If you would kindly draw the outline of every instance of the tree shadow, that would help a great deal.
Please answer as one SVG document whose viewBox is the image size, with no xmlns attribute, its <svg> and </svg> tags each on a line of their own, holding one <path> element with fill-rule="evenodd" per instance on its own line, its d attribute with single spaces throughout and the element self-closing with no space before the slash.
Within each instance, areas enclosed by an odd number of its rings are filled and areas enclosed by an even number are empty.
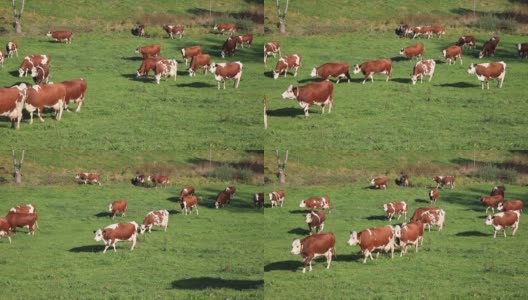
<svg viewBox="0 0 528 300">
<path fill-rule="evenodd" d="M 299 227 L 288 231 L 289 234 L 293 234 L 298 235 L 305 236 L 310 234 L 310 231 Z"/>
<path fill-rule="evenodd" d="M 388 220 L 387 216 L 385 215 L 377 215 L 375 216 L 371 216 L 365 217 L 365 219 L 370 220 L 378 220 L 382 221 L 384 220 Z"/>
<path fill-rule="evenodd" d="M 468 83 L 466 82 L 455 82 L 453 83 L 437 84 L 433 86 L 447 87 L 464 88 L 473 88 L 480 87 L 480 85 Z"/>
<path fill-rule="evenodd" d="M 216 87 L 216 85 L 211 84 L 203 82 L 191 82 L 193 83 L 177 84 L 176 85 L 177 87 L 181 87 L 198 88 L 207 88 Z"/>
<path fill-rule="evenodd" d="M 296 108 L 288 107 L 287 108 L 283 108 L 272 110 L 268 110 L 267 113 L 268 116 L 277 117 L 295 117 L 299 116 L 304 115 L 304 111 L 300 108 Z"/>
<path fill-rule="evenodd" d="M 264 266 L 264 272 L 277 271 L 290 271 L 294 272 L 298 269 L 301 264 L 299 261 L 293 260 L 287 260 L 285 261 L 275 262 L 268 264 Z"/>
<path fill-rule="evenodd" d="M 109 212 L 100 212 L 94 215 L 94 216 L 98 218 L 106 217 L 105 218 L 111 217 L 111 213 Z"/>
<path fill-rule="evenodd" d="M 263 288 L 264 284 L 264 280 L 241 280 L 227 279 L 208 277 L 195 277 L 197 278 L 192 278 L 177 280 L 172 282 L 172 288 L 177 289 L 195 290 L 216 289 L 224 289 L 224 288 L 237 290 L 258 289 Z"/>
<path fill-rule="evenodd" d="M 105 246 L 103 245 L 88 245 L 90 246 L 85 246 L 75 247 L 68 250 L 69 252 L 82 253 L 90 253 L 101 252 L 103 251 Z"/>
<path fill-rule="evenodd" d="M 467 236 L 481 237 L 492 236 L 492 234 L 485 233 L 480 231 L 463 231 L 465 232 L 460 232 L 454 235 L 456 236 L 469 237 Z"/>
</svg>

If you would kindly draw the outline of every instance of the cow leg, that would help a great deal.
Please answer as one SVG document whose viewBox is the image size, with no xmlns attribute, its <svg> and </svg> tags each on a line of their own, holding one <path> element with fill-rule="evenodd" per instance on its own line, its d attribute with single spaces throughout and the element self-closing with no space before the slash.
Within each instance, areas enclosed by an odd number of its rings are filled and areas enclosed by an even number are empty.
<svg viewBox="0 0 528 300">
<path fill-rule="evenodd" d="M 494 238 L 496 238 L 496 235 L 498 230 L 496 229 L 495 228 L 494 234 Z"/>
<path fill-rule="evenodd" d="M 503 232 L 505 239 L 507 237 L 506 232 L 506 227 L 503 228 Z"/>
<path fill-rule="evenodd" d="M 61 101 L 63 100 L 59 100 L 60 104 L 59 102 L 59 111 L 56 117 L 56 118 L 58 121 L 61 120 L 64 108 L 64 102 Z"/>
<path fill-rule="evenodd" d="M 298 72 L 298 68 L 300 67 L 296 66 L 298 67 L 294 67 L 294 77 L 296 77 Z"/>
<path fill-rule="evenodd" d="M 104 248 L 103 254 L 106 253 L 106 252 L 109 247 L 109 245 L 105 245 L 105 250 Z"/>
<path fill-rule="evenodd" d="M 37 114 L 41 122 L 42 122 L 46 121 L 42 118 L 41 114 L 42 108 L 38 108 L 37 110 Z"/>
<path fill-rule="evenodd" d="M 512 232 L 512 236 L 514 236 L 518 228 L 518 222 L 516 223 L 512 226 L 513 231 Z"/>
<path fill-rule="evenodd" d="M 329 249 L 326 254 L 327 262 L 327 269 L 331 269 L 330 268 L 332 257 L 332 249 Z"/>
<path fill-rule="evenodd" d="M 136 244 L 137 236 L 137 235 L 135 232 L 134 235 L 132 237 L 132 246 L 130 250 L 133 251 Z"/>
</svg>

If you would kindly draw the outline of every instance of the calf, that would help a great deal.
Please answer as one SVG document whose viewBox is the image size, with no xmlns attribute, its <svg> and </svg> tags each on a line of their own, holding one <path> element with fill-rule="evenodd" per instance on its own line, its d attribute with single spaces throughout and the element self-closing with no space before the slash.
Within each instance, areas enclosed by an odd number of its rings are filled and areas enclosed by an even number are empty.
<svg viewBox="0 0 528 300">
<path fill-rule="evenodd" d="M 195 190 L 193 186 L 187 186 L 180 191 L 180 195 L 179 200 L 182 201 L 184 197 L 188 196 L 189 195 L 193 195 L 195 194 Z"/>
<path fill-rule="evenodd" d="M 519 56 L 522 59 L 528 57 L 528 43 L 519 43 L 518 45 L 517 43 L 517 48 Z"/>
<path fill-rule="evenodd" d="M 14 57 L 15 53 L 18 58 L 18 46 L 16 41 L 15 40 L 11 40 L 13 41 L 8 42 L 6 46 L 7 57 L 10 58 Z"/>
<path fill-rule="evenodd" d="M 169 220 L 169 212 L 166 210 L 156 210 L 148 213 L 145 218 L 143 223 L 140 227 L 140 232 L 141 234 L 145 233 L 146 229 L 150 233 L 153 226 L 158 226 L 163 227 L 165 232 L 167 231 L 168 224 Z"/>
<path fill-rule="evenodd" d="M 271 41 L 273 42 L 266 43 L 264 46 L 264 61 L 265 65 L 267 62 L 267 58 L 272 54 L 275 59 L 277 53 L 278 53 L 280 58 L 282 56 L 281 53 L 280 46 L 278 41 Z"/>
<path fill-rule="evenodd" d="M 111 214 L 113 220 L 118 213 L 119 213 L 123 214 L 122 215 L 123 218 L 125 216 L 128 203 L 127 200 L 123 200 L 117 200 L 110 204 L 109 205 L 108 209 Z"/>
<path fill-rule="evenodd" d="M 306 214 L 306 223 L 308 224 L 309 232 L 310 230 L 310 235 L 312 235 L 312 229 L 315 228 L 315 232 L 316 234 L 322 231 L 323 231 L 325 219 L 326 219 L 324 211 L 315 212 L 311 211 L 310 213 Z"/>
<path fill-rule="evenodd" d="M 73 33 L 69 31 L 48 31 L 46 35 L 46 36 L 51 37 L 56 41 L 59 42 L 64 42 L 67 44 L 71 44 Z"/>
<path fill-rule="evenodd" d="M 486 41 L 483 46 L 480 52 L 479 53 L 479 59 L 483 58 L 484 56 L 493 57 L 497 46 L 500 41 L 500 38 L 496 36 L 491 38 L 489 39 L 491 40 Z"/>
<path fill-rule="evenodd" d="M 365 257 L 362 263 L 366 263 L 369 256 L 373 261 L 372 252 L 377 249 L 380 251 L 383 250 L 386 252 L 391 251 L 391 258 L 393 258 L 395 242 L 395 228 L 389 225 L 385 226 L 375 227 L 362 231 L 358 233 L 355 231 L 350 233 L 350 237 L 347 243 L 351 246 L 358 245 L 360 246 L 361 250 Z M 379 251 L 376 256 L 379 257 Z"/>
<path fill-rule="evenodd" d="M 150 45 L 136 48 L 135 53 L 138 54 L 142 54 L 144 60 L 150 56 L 160 56 L 161 46 L 158 44 L 152 44 L 154 45 Z"/>
<path fill-rule="evenodd" d="M 144 59 L 140 67 L 137 71 L 137 74 L 136 78 L 138 78 L 142 76 L 146 76 L 147 77 L 151 70 L 155 72 L 156 67 L 156 63 L 159 61 L 164 60 L 164 58 L 158 57 L 154 58 L 148 58 Z"/>
<path fill-rule="evenodd" d="M 443 56 L 446 60 L 446 63 L 450 65 L 455 64 L 457 57 L 460 61 L 461 66 L 462 64 L 462 51 L 461 47 L 455 45 L 449 47 L 442 50 Z"/>
<path fill-rule="evenodd" d="M 522 212 L 523 204 L 522 200 L 509 200 L 511 201 L 499 202 L 497 208 L 500 211 L 517 211 L 517 210 Z"/>
<path fill-rule="evenodd" d="M 483 90 L 486 83 L 489 91 L 489 81 L 492 79 L 496 79 L 498 82 L 498 88 L 502 88 L 503 82 L 505 78 L 506 70 L 506 63 L 502 61 L 498 62 L 487 63 L 477 64 L 471 64 L 468 68 L 468 74 L 475 74 L 480 82 Z"/>
<path fill-rule="evenodd" d="M 425 48 L 423 44 L 415 44 L 417 45 L 412 45 L 405 48 L 402 48 L 400 51 L 400 55 L 404 55 L 407 57 L 405 58 L 411 59 L 414 57 L 419 57 L 421 58 L 424 52 Z"/>
<path fill-rule="evenodd" d="M 234 88 L 238 88 L 240 80 L 241 80 L 243 64 L 237 60 L 236 62 L 220 63 L 212 63 L 209 68 L 209 71 L 214 74 L 216 80 L 218 84 L 218 90 L 220 90 L 221 82 L 223 82 L 223 89 L 225 90 L 226 86 L 225 86 L 227 79 L 233 79 L 234 83 Z"/>
<path fill-rule="evenodd" d="M 9 212 L 23 213 L 25 214 L 32 213 L 36 213 L 36 208 L 35 206 L 31 204 L 26 204 L 28 205 L 21 205 L 14 207 L 9 210 Z"/>
<path fill-rule="evenodd" d="M 436 176 L 432 178 L 437 184 L 436 188 L 443 187 L 444 185 L 448 185 L 452 190 L 455 186 L 455 182 L 456 178 L 455 176 Z"/>
<path fill-rule="evenodd" d="M 164 188 L 165 188 L 169 185 L 170 181 L 169 180 L 169 176 L 165 175 L 159 175 L 155 176 L 148 176 L 147 181 L 149 181 L 153 183 L 156 188 L 159 184 L 160 185 Z"/>
<path fill-rule="evenodd" d="M 354 69 L 354 74 L 357 74 L 361 72 L 364 76 L 363 85 L 369 77 L 373 84 L 373 74 L 377 73 L 386 74 L 387 76 L 386 82 L 390 80 L 392 75 L 392 59 L 384 59 L 382 60 L 368 61 L 363 63 L 360 65 L 355 64 Z"/>
<path fill-rule="evenodd" d="M 245 35 L 241 35 L 236 37 L 237 41 L 236 39 L 237 44 L 241 44 L 240 45 L 243 49 L 243 45 L 246 44 L 248 45 L 248 48 L 252 46 L 251 45 L 253 40 L 253 36 L 252 34 L 249 34 Z"/>
<path fill-rule="evenodd" d="M 174 34 L 179 35 L 179 39 L 183 39 L 182 38 L 184 34 L 185 27 L 182 25 L 170 25 L 164 24 L 162 27 L 167 33 L 171 39 L 174 39 Z"/>
<path fill-rule="evenodd" d="M 198 46 L 194 46 L 183 48 L 182 47 L 180 51 L 182 54 L 182 58 L 185 62 L 186 66 L 188 63 L 188 59 L 192 59 L 193 57 L 197 55 L 202 54 L 202 51 L 201 46 L 200 46 L 196 45 Z"/>
<path fill-rule="evenodd" d="M 5 116 L 9 117 L 12 123 L 12 128 L 19 129 L 21 120 L 23 115 L 22 111 L 27 97 L 27 88 L 26 84 L 22 83 L 9 88 L 0 88 L 0 116 Z"/>
<path fill-rule="evenodd" d="M 284 72 L 284 77 L 288 76 L 287 75 L 287 70 L 290 69 L 294 69 L 294 77 L 298 76 L 297 75 L 298 69 L 300 68 L 301 64 L 301 56 L 297 55 L 298 54 L 295 54 L 291 55 L 282 57 L 279 59 L 273 72 L 273 78 L 276 79 L 278 78 L 280 74 Z"/>
<path fill-rule="evenodd" d="M 47 65 L 39 65 L 37 66 L 32 68 L 31 71 L 31 76 L 36 84 L 47 83 L 45 84 L 49 83 L 49 66 Z"/>
<path fill-rule="evenodd" d="M 236 188 L 232 186 L 228 186 L 230 187 L 227 187 L 222 191 L 218 193 L 215 203 L 215 208 L 219 208 L 224 206 L 225 204 L 229 204 L 232 199 L 233 199 L 236 192 Z"/>
<path fill-rule="evenodd" d="M 182 198 L 184 199 L 180 201 L 180 205 L 184 215 L 191 214 L 193 209 L 193 207 L 196 211 L 197 216 L 199 214 L 198 209 L 198 201 L 196 196 L 194 195 L 189 195 Z"/>
<path fill-rule="evenodd" d="M 348 78 L 348 83 L 350 83 L 350 79 L 349 66 L 347 63 L 326 63 L 314 69 L 310 72 L 312 77 L 318 76 L 325 80 L 326 80 L 330 77 L 337 77 L 336 85 L 339 83 L 340 79 L 344 78 Z"/>
<path fill-rule="evenodd" d="M 396 213 L 397 215 L 398 213 L 398 221 L 403 213 L 405 219 L 406 219 L 408 210 L 408 206 L 407 202 L 403 201 L 399 201 L 401 202 L 394 202 L 388 203 L 383 205 L 383 208 L 386 213 L 389 220 L 390 222 Z"/>
<path fill-rule="evenodd" d="M 235 33 L 237 28 L 236 24 L 230 23 L 223 23 L 219 24 L 215 24 L 215 27 L 214 25 L 213 30 L 216 30 L 223 35 L 225 33 L 223 32 L 228 32 L 232 34 L 234 34 Z"/>
<path fill-rule="evenodd" d="M 87 87 L 86 81 L 82 78 L 77 79 L 60 82 L 60 84 L 64 85 L 66 89 L 65 108 L 68 111 L 70 111 L 68 106 L 70 102 L 78 103 L 76 110 L 76 112 L 80 112 L 82 106 L 83 106 L 85 99 Z"/>
<path fill-rule="evenodd" d="M 312 211 L 316 208 L 327 209 L 329 209 L 329 212 L 331 212 L 331 200 L 329 197 L 325 196 L 326 197 L 312 197 L 301 201 L 299 207 L 302 208 L 306 208 Z"/>
<path fill-rule="evenodd" d="M 420 221 L 416 221 L 418 222 L 403 224 L 400 229 L 398 225 L 396 231 L 395 235 L 399 238 L 399 245 L 402 249 L 400 256 L 407 254 L 407 249 L 409 245 L 415 245 L 415 252 L 418 252 L 418 244 L 423 245 L 423 240 L 424 226 Z"/>
<path fill-rule="evenodd" d="M 104 241 L 105 245 L 104 254 L 106 251 L 111 245 L 116 253 L 115 244 L 120 241 L 132 241 L 132 246 L 130 250 L 134 250 L 137 238 L 138 230 L 138 224 L 135 222 L 124 222 L 110 225 L 102 229 L 94 230 L 95 236 L 95 241 Z"/>
<path fill-rule="evenodd" d="M 297 239 L 293 241 L 292 246 L 291 254 L 294 255 L 301 254 L 303 258 L 304 265 L 303 269 L 303 273 L 307 272 L 306 271 L 306 267 L 309 266 L 309 271 L 312 271 L 312 260 L 320 256 L 325 256 L 327 260 L 327 269 L 329 269 L 332 257 L 336 255 L 335 244 L 335 237 L 333 233 L 322 233 L 320 234 L 312 235 L 305 238 L 301 240 Z"/>
<path fill-rule="evenodd" d="M 373 178 L 370 183 L 373 188 L 381 189 L 385 189 L 387 188 L 388 178 L 384 177 L 375 177 L 377 178 Z"/>
<path fill-rule="evenodd" d="M 232 56 L 236 50 L 237 42 L 238 39 L 235 37 L 229 37 L 224 43 L 221 50 L 221 57 L 224 58 L 225 58 L 226 55 Z"/>
<path fill-rule="evenodd" d="M 256 193 L 254 196 L 255 209 L 256 208 L 263 208 L 264 206 L 264 193 Z"/>
<path fill-rule="evenodd" d="M 7 236 L 10 244 L 11 242 L 11 228 L 9 223 L 7 219 L 7 217 L 4 217 L 0 218 L 0 240 L 4 235 L 8 235 Z"/>
<path fill-rule="evenodd" d="M 490 208 L 492 209 L 492 213 L 494 213 L 494 209 L 499 203 L 503 202 L 503 196 L 501 195 L 497 195 L 493 196 L 489 196 L 489 197 L 484 196 L 480 198 L 480 202 L 485 206 L 486 206 L 486 212 L 484 213 L 487 213 Z"/>
<path fill-rule="evenodd" d="M 432 204 L 436 203 L 436 199 L 437 200 L 439 196 L 439 192 L 438 188 L 432 188 L 434 189 L 430 190 L 429 195 L 430 200 L 431 204 Z"/>
<path fill-rule="evenodd" d="M 458 40 L 455 45 L 459 46 L 463 48 L 466 47 L 475 48 L 476 44 L 476 41 L 474 36 L 472 35 L 468 35 L 464 36 L 461 36 Z"/>
<path fill-rule="evenodd" d="M 271 202 L 271 207 L 278 207 L 278 205 L 279 203 L 281 207 L 283 206 L 284 198 L 285 194 L 283 190 L 278 190 L 280 191 L 275 191 L 271 193 L 268 195 Z"/>
<path fill-rule="evenodd" d="M 56 120 L 60 121 L 64 109 L 66 96 L 66 89 L 63 84 L 57 83 L 59 84 L 46 84 L 34 85 L 30 88 L 27 89 L 28 91 L 25 104 L 25 108 L 30 114 L 30 124 L 33 124 L 33 113 L 36 109 L 40 121 L 43 122 L 42 113 L 44 108 L 52 108 L 55 110 Z"/>
<path fill-rule="evenodd" d="M 497 231 L 502 230 L 506 238 L 506 228 L 510 227 L 513 229 L 512 236 L 514 236 L 518 228 L 520 215 L 520 211 L 507 211 L 499 213 L 492 216 L 490 215 L 486 217 L 485 224 L 493 226 L 495 231 L 494 234 L 494 238 L 496 238 Z"/>
<path fill-rule="evenodd" d="M 435 71 L 436 63 L 433 59 L 428 59 L 430 60 L 422 60 L 416 63 L 416 64 L 413 69 L 413 72 L 411 76 L 411 81 L 414 86 L 419 78 L 422 84 L 423 82 L 423 77 L 428 76 L 429 78 L 429 82 L 431 81 Z"/>
<path fill-rule="evenodd" d="M 28 72 L 30 72 L 32 68 L 41 65 L 49 65 L 51 62 L 51 56 L 47 55 L 32 55 L 30 56 L 26 56 L 20 66 L 18 72 L 19 70 L 19 77 L 27 76 Z"/>
<path fill-rule="evenodd" d="M 207 71 L 209 67 L 210 61 L 211 60 L 210 55 L 206 54 L 199 54 L 197 55 L 192 57 L 190 66 L 188 70 L 189 74 L 191 77 L 196 75 L 196 70 L 200 69 L 204 69 L 204 75 L 207 74 Z"/>
<path fill-rule="evenodd" d="M 165 76 L 166 78 L 170 77 L 174 77 L 174 80 L 176 80 L 177 74 L 177 67 L 178 65 L 176 60 L 168 60 L 164 59 L 156 62 L 155 71 L 155 75 L 156 83 L 159 84 L 161 79 L 161 76 Z"/>
<path fill-rule="evenodd" d="M 37 222 L 38 217 L 36 213 L 22 213 L 11 211 L 6 215 L 7 221 L 12 231 L 16 232 L 17 227 L 28 227 L 29 230 L 28 233 L 34 235 L 35 230 Z"/>
<path fill-rule="evenodd" d="M 504 199 L 505 194 L 505 190 L 506 190 L 505 186 L 501 185 L 502 186 L 497 186 L 493 187 L 491 193 L 490 191 L 490 196 L 501 195 Z"/>
<path fill-rule="evenodd" d="M 422 207 L 416 209 L 413 215 L 409 221 L 413 223 L 420 221 L 423 225 L 423 226 L 427 225 L 430 232 L 431 225 L 435 225 L 439 227 L 439 231 L 442 231 L 445 221 L 445 211 L 441 209 L 434 207 Z"/>
<path fill-rule="evenodd" d="M 76 179 L 77 179 L 79 183 L 85 183 L 83 184 L 91 183 L 95 183 L 99 185 L 101 185 L 100 180 L 100 175 L 96 173 L 80 173 L 76 175 Z"/>
<path fill-rule="evenodd" d="M 310 117 L 309 116 L 309 108 L 313 105 L 318 105 L 322 107 L 322 112 L 324 115 L 325 107 L 326 105 L 330 105 L 328 111 L 330 114 L 333 104 L 333 85 L 330 81 L 326 80 L 321 82 L 313 83 L 303 86 L 298 86 L 294 87 L 291 84 L 286 91 L 282 93 L 282 99 L 293 99 L 298 101 L 299 105 L 303 108 L 306 118 Z"/>
</svg>

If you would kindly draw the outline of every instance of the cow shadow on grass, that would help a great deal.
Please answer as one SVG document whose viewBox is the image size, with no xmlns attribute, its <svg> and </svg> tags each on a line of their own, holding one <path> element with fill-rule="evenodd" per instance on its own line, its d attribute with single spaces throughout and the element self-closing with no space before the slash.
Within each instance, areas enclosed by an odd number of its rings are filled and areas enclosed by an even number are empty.
<svg viewBox="0 0 528 300">
<path fill-rule="evenodd" d="M 169 214 L 170 215 L 174 215 L 181 214 L 181 212 L 176 210 L 177 209 L 172 209 L 174 210 L 168 210 Z"/>
<path fill-rule="evenodd" d="M 298 83 L 308 83 L 319 82 L 324 81 L 321 78 L 317 77 L 310 77 L 312 78 L 301 79 L 303 80 L 298 80 Z"/>
<path fill-rule="evenodd" d="M 272 110 L 268 110 L 267 113 L 268 116 L 279 117 L 296 117 L 302 115 L 304 115 L 304 111 L 300 108 L 296 108 L 288 107 L 287 108 L 283 108 Z"/>
<path fill-rule="evenodd" d="M 111 213 L 109 212 L 100 212 L 94 215 L 94 216 L 98 218 L 102 218 L 103 217 L 107 218 L 111 217 Z"/>
<path fill-rule="evenodd" d="M 364 259 L 364 255 L 363 255 L 359 253 L 357 254 L 350 254 L 342 255 L 338 254 L 333 260 L 334 261 L 354 262 L 357 262 L 363 259 Z"/>
<path fill-rule="evenodd" d="M 300 261 L 292 260 L 286 260 L 288 261 L 283 261 L 275 262 L 268 264 L 264 266 L 264 272 L 277 271 L 290 271 L 294 272 L 300 268 L 298 267 L 302 267 L 302 263 Z"/>
<path fill-rule="evenodd" d="M 423 199 L 415 199 L 415 202 L 418 203 L 424 203 L 429 204 L 430 202 L 429 200 Z"/>
<path fill-rule="evenodd" d="M 409 84 L 411 83 L 411 79 L 409 78 L 392 78 L 391 81 L 392 81 L 404 84 Z"/>
<path fill-rule="evenodd" d="M 125 60 L 134 61 L 143 61 L 143 57 L 139 56 L 135 56 L 131 57 L 122 57 L 121 59 Z"/>
<path fill-rule="evenodd" d="M 456 234 L 455 235 L 455 236 L 464 237 L 472 236 L 477 237 L 483 237 L 492 236 L 492 234 L 490 233 L 486 233 L 479 231 L 463 231 L 465 232 L 460 232 Z"/>
<path fill-rule="evenodd" d="M 303 214 L 309 212 L 306 210 L 290 210 L 289 213 L 294 214 Z"/>
<path fill-rule="evenodd" d="M 172 288 L 177 289 L 195 290 L 214 289 L 233 289 L 237 290 L 258 289 L 263 288 L 264 284 L 264 280 L 247 280 L 231 279 L 227 279 L 208 277 L 198 277 L 194 278 L 190 278 L 177 280 L 172 282 Z"/>
<path fill-rule="evenodd" d="M 265 71 L 264 74 L 264 76 L 271 78 L 273 78 L 273 71 Z"/>
<path fill-rule="evenodd" d="M 456 82 L 452 83 L 436 84 L 435 86 L 443 87 L 447 87 L 464 88 L 473 88 L 480 87 L 480 85 L 470 83 L 466 82 Z"/>
<path fill-rule="evenodd" d="M 387 216 L 385 215 L 377 215 L 373 216 L 369 216 L 364 219 L 371 220 L 378 220 L 382 221 L 384 220 L 388 220 Z"/>
<path fill-rule="evenodd" d="M 90 253 L 101 252 L 103 251 L 105 246 L 103 245 L 88 245 L 90 246 L 85 246 L 75 247 L 68 250 L 69 252 L 82 253 Z"/>
<path fill-rule="evenodd" d="M 179 203 L 180 199 L 179 197 L 173 196 L 174 197 L 170 197 L 165 200 L 175 203 Z"/>
<path fill-rule="evenodd" d="M 391 60 L 394 62 L 411 61 L 407 58 L 402 56 L 394 56 L 396 57 L 392 57 Z"/>
<path fill-rule="evenodd" d="M 304 236 L 309 235 L 310 231 L 299 227 L 288 231 L 289 234 L 301 235 Z"/>
<path fill-rule="evenodd" d="M 181 87 L 196 88 L 207 88 L 216 87 L 216 85 L 208 83 L 202 82 L 191 82 L 193 83 L 177 84 L 176 85 L 177 87 Z"/>
<path fill-rule="evenodd" d="M 12 70 L 14 71 L 9 71 L 8 73 L 13 76 L 15 77 L 19 77 L 19 73 L 18 70 Z"/>
</svg>

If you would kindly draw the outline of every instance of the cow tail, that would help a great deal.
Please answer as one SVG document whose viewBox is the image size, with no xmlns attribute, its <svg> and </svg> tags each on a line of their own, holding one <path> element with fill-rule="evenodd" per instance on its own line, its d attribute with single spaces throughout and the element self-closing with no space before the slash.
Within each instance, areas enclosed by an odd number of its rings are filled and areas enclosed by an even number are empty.
<svg viewBox="0 0 528 300">
<path fill-rule="evenodd" d="M 38 225 L 38 221 L 35 221 L 35 225 L 38 230 L 40 230 L 39 226 Z"/>
<path fill-rule="evenodd" d="M 332 250 L 332 252 L 335 260 L 336 259 L 337 259 L 336 251 L 336 247 L 334 246 Z"/>
</svg>

